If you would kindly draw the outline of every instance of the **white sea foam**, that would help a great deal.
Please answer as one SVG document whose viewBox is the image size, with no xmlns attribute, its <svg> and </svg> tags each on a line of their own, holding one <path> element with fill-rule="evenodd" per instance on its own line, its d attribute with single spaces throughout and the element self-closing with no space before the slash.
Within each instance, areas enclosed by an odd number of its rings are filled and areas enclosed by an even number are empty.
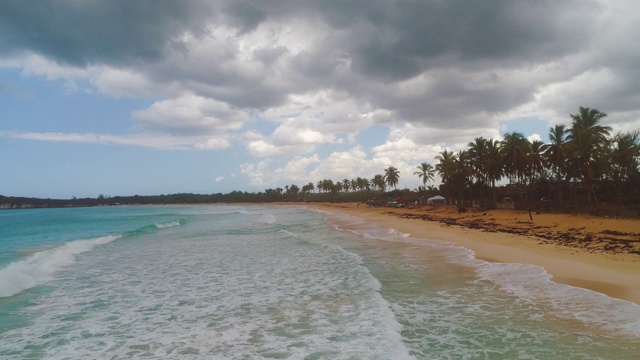
<svg viewBox="0 0 640 360">
<path fill-rule="evenodd" d="M 263 213 L 256 217 L 255 222 L 269 225 L 273 224 L 277 221 L 275 216 L 273 214 Z"/>
<path fill-rule="evenodd" d="M 393 236 L 399 236 L 403 238 L 407 238 L 411 235 L 408 233 L 404 233 L 399 231 L 395 229 L 388 229 L 389 234 Z"/>
<path fill-rule="evenodd" d="M 180 221 L 176 220 L 177 221 L 171 221 L 171 222 L 155 224 L 155 226 L 159 229 L 169 228 L 172 227 L 179 226 L 181 225 Z"/>
<path fill-rule="evenodd" d="M 215 206 L 197 207 L 195 211 L 191 212 L 192 214 L 201 215 L 210 215 L 233 214 L 245 214 L 249 212 L 243 207 L 233 206 L 224 205 L 226 206 Z M 184 212 L 188 214 L 190 212 Z"/>
<path fill-rule="evenodd" d="M 70 265 L 75 262 L 76 255 L 89 251 L 97 246 L 111 242 L 123 237 L 120 235 L 107 236 L 89 239 L 70 241 L 61 246 L 37 252 L 27 257 L 26 259 L 13 262 L 0 270 L 0 298 L 13 296 L 25 290 L 41 284 L 52 279 L 53 275 L 58 271 L 65 267 Z"/>
<path fill-rule="evenodd" d="M 284 229 L 280 229 L 280 233 L 281 232 L 293 237 L 298 237 L 300 236 L 290 231 L 283 228 Z"/>
<path fill-rule="evenodd" d="M 477 259 L 473 251 L 448 242 L 435 240 L 427 241 L 416 239 L 394 229 L 383 229 L 373 223 L 367 222 L 357 217 L 340 214 L 339 222 L 347 225 L 348 231 L 368 239 L 407 243 L 417 245 L 424 248 L 440 248 L 448 251 L 437 253 L 439 257 L 451 263 L 466 267 L 475 272 L 480 279 L 493 282 L 500 290 L 498 294 L 511 294 L 521 301 L 545 307 L 548 312 L 545 316 L 555 316 L 560 318 L 576 320 L 616 331 L 624 331 L 635 336 L 640 335 L 640 305 L 614 298 L 589 290 L 553 282 L 552 277 L 543 267 L 517 263 L 494 263 Z M 330 220 L 336 220 L 335 213 L 325 213 Z M 337 229 L 343 230 L 339 225 Z"/>
<path fill-rule="evenodd" d="M 514 263 L 496 263 L 477 261 L 477 273 L 481 278 L 495 282 L 504 290 L 521 298 L 539 304 L 548 304 L 550 312 L 546 315 L 579 320 L 586 323 L 596 324 L 603 327 L 616 330 L 622 330 L 636 336 L 640 335 L 640 305 L 611 297 L 591 290 L 553 282 L 552 277 L 543 267 L 531 265 Z"/>
<path fill-rule="evenodd" d="M 380 283 L 362 263 L 363 257 L 333 244 L 325 244 L 326 232 L 309 232 L 293 225 L 291 230 L 271 231 L 261 234 L 187 237 L 121 242 L 99 254 L 91 253 L 72 270 L 87 276 L 73 276 L 39 299 L 28 310 L 38 324 L 15 329 L 0 335 L 0 355 L 5 351 L 49 358 L 187 358 L 191 359 L 208 358 L 233 359 L 256 358 L 382 358 L 411 359 L 400 335 L 401 328 L 387 302 L 380 294 Z M 111 258 L 109 262 L 96 261 L 105 256 Z"/>
<path fill-rule="evenodd" d="M 342 359 L 363 358 L 426 358 L 635 358 L 639 342 L 576 320 L 582 312 L 604 312 L 597 316 L 605 320 L 608 310 L 557 287 L 560 299 L 573 297 L 576 306 L 550 302 L 542 305 L 518 286 L 518 277 L 540 279 L 540 286 L 547 287 L 550 282 L 543 271 L 512 264 L 495 268 L 470 256 L 471 252 L 444 242 L 418 240 L 362 224 L 357 235 L 337 232 L 312 215 L 251 207 L 251 217 L 239 215 L 238 224 L 253 231 L 221 232 L 192 232 L 193 227 L 181 227 L 163 237 L 146 237 L 138 241 L 120 241 L 99 251 L 88 252 L 74 267 L 58 275 L 67 281 L 57 281 L 50 291 L 40 295 L 21 311 L 30 323 L 0 333 L 0 356 L 19 354 L 23 358 L 183 358 L 187 359 L 302 358 Z M 277 217 L 278 226 L 257 226 L 256 219 L 265 211 Z M 227 226 L 232 218 L 224 217 L 225 221 L 197 221 L 210 227 Z M 634 319 L 634 314 L 617 311 L 613 311 Z M 548 319 L 547 310 L 554 310 Z"/>
</svg>

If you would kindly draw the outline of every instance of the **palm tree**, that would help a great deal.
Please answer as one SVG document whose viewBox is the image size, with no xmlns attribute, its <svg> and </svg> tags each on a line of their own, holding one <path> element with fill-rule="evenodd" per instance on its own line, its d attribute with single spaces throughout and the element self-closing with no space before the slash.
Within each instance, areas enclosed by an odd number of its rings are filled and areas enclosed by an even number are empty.
<svg viewBox="0 0 640 360">
<path fill-rule="evenodd" d="M 514 178 L 519 183 L 524 185 L 525 199 L 528 203 L 528 194 L 526 181 L 526 177 L 529 167 L 530 160 L 529 155 L 531 148 L 530 142 L 521 133 L 515 132 L 510 133 L 506 133 L 502 142 L 501 143 L 501 152 L 503 157 L 505 173 L 509 176 L 510 183 Z"/>
<path fill-rule="evenodd" d="M 534 140 L 530 145 L 530 151 L 528 155 L 529 161 L 529 183 L 531 184 L 534 178 L 546 175 L 544 170 L 545 168 L 543 158 L 543 151 L 544 143 L 538 140 Z"/>
<path fill-rule="evenodd" d="M 434 180 L 435 170 L 431 164 L 424 162 L 423 162 L 418 166 L 417 167 L 419 171 L 414 172 L 414 175 L 418 175 L 423 180 L 423 184 L 426 189 L 426 184 L 428 181 L 432 181 Z"/>
<path fill-rule="evenodd" d="M 583 180 L 587 188 L 587 193 L 589 205 L 592 203 L 592 195 L 596 206 L 598 205 L 597 197 L 593 188 L 593 180 L 598 177 L 601 168 L 604 160 L 602 155 L 606 152 L 609 144 L 609 134 L 612 127 L 599 125 L 599 123 L 607 114 L 595 109 L 579 107 L 579 114 L 574 115 L 570 115 L 572 119 L 572 127 L 567 130 L 568 134 L 567 139 L 569 140 L 570 158 L 575 171 Z"/>
<path fill-rule="evenodd" d="M 468 144 L 468 149 L 467 151 L 469 159 L 469 164 L 471 168 L 472 172 L 471 176 L 476 178 L 478 183 L 483 186 L 488 183 L 487 165 L 488 159 L 488 140 L 482 137 L 478 137 Z M 481 198 L 483 198 L 482 190 L 480 192 Z"/>
<path fill-rule="evenodd" d="M 350 180 L 345 178 L 345 179 L 342 180 L 342 186 L 345 192 L 348 192 L 351 187 L 351 182 Z"/>
<path fill-rule="evenodd" d="M 320 181 L 317 186 L 317 189 L 321 189 L 323 193 L 325 193 L 330 192 L 334 190 L 334 184 L 332 180 L 328 179 L 324 179 Z"/>
<path fill-rule="evenodd" d="M 452 191 L 451 187 L 453 178 L 455 173 L 455 154 L 445 149 L 434 159 L 440 160 L 438 164 L 436 164 L 435 169 L 441 177 L 443 185 L 445 189 L 445 193 L 447 198 L 449 199 L 449 203 L 452 204 L 452 196 L 451 198 Z"/>
<path fill-rule="evenodd" d="M 557 190 L 558 190 L 558 199 L 560 207 L 563 207 L 562 186 L 562 180 L 566 173 L 567 150 L 566 149 L 567 139 L 566 141 L 567 133 L 565 125 L 555 125 L 555 127 L 550 128 L 549 137 L 550 143 L 543 146 L 542 150 L 546 165 L 551 168 L 555 174 Z"/>
<path fill-rule="evenodd" d="M 614 137 L 612 142 L 614 145 L 611 152 L 612 173 L 616 182 L 616 202 L 617 212 L 620 213 L 620 203 L 622 191 L 622 182 L 626 181 L 634 173 L 638 173 L 639 160 L 640 156 L 640 132 L 636 131 L 623 134 L 619 133 Z"/>
<path fill-rule="evenodd" d="M 504 158 L 505 171 L 511 180 L 515 178 L 518 182 L 522 182 L 527 172 L 527 167 L 529 162 L 530 142 L 521 133 L 515 132 L 510 133 L 506 133 L 502 142 L 501 143 L 501 151 Z"/>
<path fill-rule="evenodd" d="M 309 182 L 309 183 L 303 186 L 301 190 L 302 190 L 303 193 L 309 193 L 314 191 L 315 187 L 313 183 L 314 182 Z"/>
<path fill-rule="evenodd" d="M 363 184 L 363 188 L 367 191 L 371 191 L 372 187 L 371 184 L 371 180 L 370 180 L 366 178 L 362 178 Z"/>
<path fill-rule="evenodd" d="M 300 189 L 297 185 L 293 184 L 287 188 L 286 193 L 291 196 L 291 197 L 296 198 L 296 197 L 300 191 Z"/>
<path fill-rule="evenodd" d="M 595 138 L 600 145 L 608 143 L 608 137 L 612 127 L 599 125 L 600 121 L 607 116 L 607 114 L 596 109 L 594 109 L 579 107 L 579 114 L 575 115 L 571 114 L 572 122 L 572 127 L 567 130 L 569 140 L 580 136 L 583 131 L 587 132 Z"/>
<path fill-rule="evenodd" d="M 336 187 L 333 181 L 329 179 L 324 179 L 319 181 L 318 182 L 316 186 L 316 187 L 318 191 L 328 192 L 332 192 L 336 190 Z"/>
<path fill-rule="evenodd" d="M 368 192 L 371 188 L 370 182 L 368 179 L 360 177 L 359 176 L 356 180 L 358 189 L 361 191 L 367 190 Z"/>
<path fill-rule="evenodd" d="M 399 175 L 400 173 L 398 169 L 393 166 L 389 166 L 386 170 L 385 168 L 385 173 L 384 177 L 385 181 L 389 186 L 389 187 L 393 186 L 394 188 L 395 189 L 399 181 Z"/>
<path fill-rule="evenodd" d="M 458 191 L 458 195 L 460 199 L 460 205 L 464 207 L 464 189 L 469 186 L 470 192 L 470 199 L 473 200 L 473 196 L 471 184 L 472 179 L 473 175 L 472 160 L 470 155 L 468 151 L 460 150 L 454 158 L 454 164 L 455 168 L 454 179 L 455 187 L 459 189 Z"/>
<path fill-rule="evenodd" d="M 503 157 L 500 150 L 500 144 L 497 140 L 489 139 L 486 144 L 487 154 L 486 153 L 485 164 L 486 180 L 491 182 L 492 192 L 492 196 L 494 203 L 496 200 L 495 183 L 504 177 Z"/>
<path fill-rule="evenodd" d="M 371 183 L 371 187 L 376 188 L 377 188 L 383 192 L 385 191 L 385 187 L 386 183 L 384 175 L 378 174 L 372 178 Z"/>
<path fill-rule="evenodd" d="M 357 179 L 352 179 L 351 182 L 351 187 L 352 191 L 354 191 L 355 192 L 359 190 Z"/>
</svg>

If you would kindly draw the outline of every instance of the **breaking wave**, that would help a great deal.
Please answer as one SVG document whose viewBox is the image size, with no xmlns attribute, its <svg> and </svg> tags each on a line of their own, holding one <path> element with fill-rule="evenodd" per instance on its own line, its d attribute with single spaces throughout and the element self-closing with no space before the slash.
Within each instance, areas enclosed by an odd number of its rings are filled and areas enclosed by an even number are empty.
<svg viewBox="0 0 640 360">
<path fill-rule="evenodd" d="M 184 219 L 170 222 L 150 225 L 131 231 L 120 234 L 70 241 L 56 247 L 32 253 L 24 259 L 12 262 L 0 270 L 0 298 L 11 297 L 24 291 L 52 280 L 57 272 L 75 262 L 77 255 L 87 252 L 98 246 L 106 244 L 122 238 L 148 233 L 184 224 Z"/>
</svg>

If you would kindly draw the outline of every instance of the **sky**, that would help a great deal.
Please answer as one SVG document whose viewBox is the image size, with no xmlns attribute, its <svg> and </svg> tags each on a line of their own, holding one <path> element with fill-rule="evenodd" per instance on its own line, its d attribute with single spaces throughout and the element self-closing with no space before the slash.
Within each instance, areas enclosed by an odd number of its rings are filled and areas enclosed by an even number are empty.
<svg viewBox="0 0 640 360">
<path fill-rule="evenodd" d="M 187 1 L 143 0 L 2 0 L 0 4 L 0 195 L 52 198 L 199 193 L 255 192 L 329 179 L 336 181 L 383 174 L 388 165 L 400 170 L 399 188 L 416 189 L 423 181 L 413 174 L 421 162 L 436 163 L 435 157 L 443 150 L 459 151 L 476 137 L 501 139 L 505 133 L 517 131 L 532 139 L 547 141 L 550 126 L 569 123 L 580 106 L 599 109 L 609 115 L 602 121 L 616 132 L 640 130 L 640 12 L 635 1 L 609 0 L 468 1 L 464 0 L 324 0 L 197 0 Z"/>
</svg>

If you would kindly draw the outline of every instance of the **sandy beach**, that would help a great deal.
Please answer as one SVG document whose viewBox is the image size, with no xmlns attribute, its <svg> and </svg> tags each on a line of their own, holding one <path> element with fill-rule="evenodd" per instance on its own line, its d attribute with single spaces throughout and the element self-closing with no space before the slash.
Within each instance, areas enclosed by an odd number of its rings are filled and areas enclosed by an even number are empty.
<svg viewBox="0 0 640 360">
<path fill-rule="evenodd" d="M 411 209 L 382 207 L 376 208 L 354 203 L 309 203 L 305 206 L 327 211 L 338 211 L 374 222 L 386 228 L 392 228 L 418 238 L 449 241 L 474 251 L 477 258 L 495 262 L 521 263 L 542 266 L 553 276 L 553 281 L 592 290 L 611 296 L 640 304 L 640 221 L 631 219 L 616 219 L 560 214 L 532 214 L 532 221 L 527 212 L 504 210 L 458 212 L 455 206 L 423 206 Z"/>
</svg>

